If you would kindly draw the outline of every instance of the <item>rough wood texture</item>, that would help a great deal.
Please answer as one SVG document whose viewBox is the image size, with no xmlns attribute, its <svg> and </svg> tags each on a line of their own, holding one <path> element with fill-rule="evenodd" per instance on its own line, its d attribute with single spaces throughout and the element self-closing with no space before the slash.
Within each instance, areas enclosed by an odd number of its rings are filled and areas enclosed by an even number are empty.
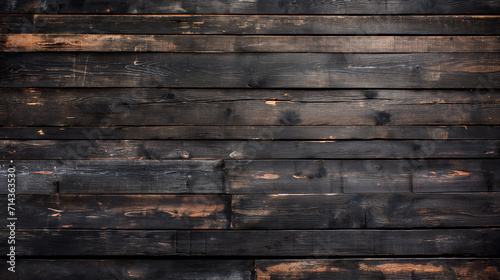
<svg viewBox="0 0 500 280">
<path fill-rule="evenodd" d="M 222 193 L 224 186 L 223 180 L 224 174 L 222 161 L 212 160 L 193 161 L 177 160 L 138 160 L 134 161 L 126 160 L 100 160 L 96 161 L 80 160 L 70 160 L 66 161 L 16 161 L 17 193 L 22 194 L 51 193 L 98 193 L 102 194 L 125 193 L 147 194 L 152 193 Z M 7 168 L 2 168 L 0 174 L 7 176 Z M 7 186 L 0 188 L 0 193 L 7 193 Z M 3 167 L 8 166 L 10 162 L 2 162 Z M 6 185 L 7 181 L 4 182 L 0 186 Z"/>
<path fill-rule="evenodd" d="M 414 158 L 498 158 L 500 153 L 500 141 L 458 141 L 454 140 L 444 141 L 391 141 L 335 141 L 331 140 L 319 141 L 251 141 L 167 140 L 155 141 L 125 140 L 121 141 L 109 140 L 70 140 L 66 141 L 58 140 L 1 140 L 0 145 L 0 160 L 76 159 L 205 159 L 209 158 L 216 159 L 373 159 Z"/>
<path fill-rule="evenodd" d="M 137 259 L 127 260 L 113 259 L 91 260 L 80 259 L 74 260 L 49 259 L 45 260 L 35 259 L 23 259 L 16 262 L 21 269 L 15 273 L 18 279 L 50 279 L 57 280 L 70 279 L 93 280 L 126 279 L 184 279 L 188 280 L 199 279 L 208 279 L 221 280 L 225 279 L 234 280 L 251 280 L 255 279 L 253 266 L 255 261 L 249 260 L 234 260 L 222 259 L 214 260 L 200 259 L 178 260 L 149 260 Z M 8 274 L 7 270 L 0 270 L 0 278 L 9 280 L 12 275 Z"/>
<path fill-rule="evenodd" d="M 58 195 L 20 195 L 16 196 L 17 209 L 16 214 L 18 228 L 87 229 L 215 229 L 227 228 L 229 224 L 230 198 L 226 196 L 190 195 Z M 3 195 L 2 205 L 6 208 L 7 196 Z M 8 215 L 4 212 L 0 215 L 5 219 Z"/>
<path fill-rule="evenodd" d="M 226 161 L 226 192 L 233 194 L 295 194 L 344 193 L 412 192 L 485 192 L 498 187 L 500 183 L 498 179 L 500 172 L 500 161 L 496 160 L 313 160 L 268 160 L 234 161 Z"/>
<path fill-rule="evenodd" d="M 186 256 L 247 256 L 260 257 L 265 256 L 286 257 L 387 256 L 454 256 L 497 257 L 500 250 L 500 229 L 436 229 L 414 230 L 282 230 L 214 230 L 182 231 L 168 230 L 164 231 L 152 230 L 108 230 L 104 231 L 88 230 L 68 230 L 19 230 L 16 236 L 21 245 L 17 254 L 21 256 Z M 2 238 L 6 239 L 8 231 L 1 231 Z"/>
<path fill-rule="evenodd" d="M 170 1 L 166 0 L 147 0 L 143 1 L 125 0 L 120 1 L 94 0 L 69 0 L 54 2 L 55 1 L 22 0 L 20 1 L 10 1 L 1 6 L 0 12 L 5 13 L 78 13 L 119 14 L 170 14 L 174 13 L 205 14 L 495 14 L 500 13 L 500 4 L 494 0 L 477 0 L 433 1 L 429 0 L 419 1 L 387 0 L 373 2 L 359 0 L 344 2 L 329 0 L 324 1 L 290 0 L 279 1 L 271 0 L 244 1 L 238 0 L 219 1 L 193 0 Z"/>
<path fill-rule="evenodd" d="M 0 90 L 0 95 L 6 100 L 0 106 L 0 121 L 9 126 L 101 126 L 182 125 L 255 125 L 313 126 L 322 125 L 366 126 L 379 125 L 494 125 L 500 123 L 500 95 L 492 89 L 477 89 L 481 87 L 491 87 L 490 81 L 478 77 L 476 90 L 276 90 L 240 90 L 234 89 L 220 90 L 198 89 L 156 89 L 152 88 L 130 89 L 54 89 L 50 88 L 38 89 L 6 88 Z M 104 134 L 99 130 L 92 129 L 84 133 L 96 137 Z M 256 136 L 251 138 L 270 138 L 263 130 L 263 136 Z M 45 135 L 44 129 L 40 128 L 35 135 Z M 327 135 L 328 140 L 337 137 L 334 135 Z M 198 139 L 206 137 L 199 134 Z"/>
<path fill-rule="evenodd" d="M 480 81 L 488 76 L 493 88 L 500 87 L 500 53 L 414 54 L 296 54 L 284 53 L 280 54 L 268 53 L 219 54 L 141 53 L 133 54 L 119 53 L 0 53 L 2 61 L 0 87 L 137 87 L 214 88 L 354 88 L 486 88 Z"/>
<path fill-rule="evenodd" d="M 233 196 L 232 209 L 231 227 L 235 229 L 322 229 L 345 228 L 430 228 L 453 227 L 498 227 L 500 223 L 500 193 L 486 193 L 474 194 L 371 194 L 305 195 L 241 195 Z"/>
<path fill-rule="evenodd" d="M 498 36 L 500 32 L 500 16 L 496 15 L 488 16 L 468 15 L 454 16 L 375 16 L 371 15 L 357 16 L 293 16 L 267 15 L 243 15 L 239 16 L 221 15 L 147 15 L 143 16 L 129 15 L 46 15 L 42 14 L 32 15 L 1 15 L 0 33 L 76 34 L 123 34 L 208 35 L 461 35 L 491 35 Z"/>
<path fill-rule="evenodd" d="M 410 279 L 442 279 L 457 280 L 480 279 L 495 279 L 500 278 L 500 259 L 474 259 L 452 258 L 442 258 L 438 259 L 367 259 L 313 260 L 309 259 L 305 260 L 256 260 L 257 280 L 314 279 L 320 280 L 341 279 L 378 279 L 383 280 Z"/>
<path fill-rule="evenodd" d="M 192 35 L 188 36 L 178 35 L 124 35 L 90 34 L 75 35 L 69 34 L 7 34 L 0 37 L 0 51 L 9 52 L 66 52 L 70 51 L 89 52 L 218 52 L 299 52 L 316 53 L 332 52 L 353 53 L 383 53 L 460 52 L 500 52 L 500 36 L 424 36 L 420 37 L 410 36 L 269 36 L 246 36 Z"/>
<path fill-rule="evenodd" d="M 194 140 L 202 138 L 209 140 L 331 140 L 380 140 L 384 139 L 403 140 L 491 140 L 500 139 L 500 126 L 494 126 L 372 126 L 245 126 L 160 126 L 116 127 L 105 125 L 101 127 L 0 127 L 0 139 L 25 140 L 123 140 L 127 139 L 134 140 Z"/>
</svg>

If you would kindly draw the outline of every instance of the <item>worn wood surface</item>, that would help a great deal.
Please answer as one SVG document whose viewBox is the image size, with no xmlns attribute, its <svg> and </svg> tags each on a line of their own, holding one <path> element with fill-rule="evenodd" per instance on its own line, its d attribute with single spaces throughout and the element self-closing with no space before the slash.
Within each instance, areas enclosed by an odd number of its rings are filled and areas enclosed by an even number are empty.
<svg viewBox="0 0 500 280">
<path fill-rule="evenodd" d="M 296 52 L 319 53 L 339 52 L 344 53 L 391 53 L 474 52 L 500 52 L 500 37 L 495 36 L 372 36 L 271 36 L 191 35 L 187 36 L 179 35 L 132 35 L 84 34 L 80 35 L 64 34 L 7 34 L 0 37 L 0 51 L 9 52 L 66 52 L 70 51 L 87 52 L 209 52 L 285 52 L 292 53 Z"/>
<path fill-rule="evenodd" d="M 210 260 L 206 259 L 172 260 L 157 260 L 133 259 L 129 260 L 115 259 L 88 260 L 82 259 L 71 260 L 51 259 L 43 260 L 39 259 L 23 259 L 18 261 L 18 266 L 23 268 L 16 273 L 16 279 L 73 279 L 98 280 L 121 279 L 208 279 L 251 280 L 255 279 L 255 273 L 253 269 L 254 264 L 254 260 L 240 260 L 226 259 Z M 0 276 L 4 279 L 13 279 L 11 275 L 4 270 L 0 270 Z"/>
<path fill-rule="evenodd" d="M 226 196 L 194 195 L 56 195 L 18 195 L 16 199 L 17 205 L 16 217 L 18 218 L 17 229 L 21 228 L 78 229 L 212 229 L 228 228 L 229 224 L 230 198 Z M 4 219 L 9 216 L 4 212 L 0 214 Z M 7 196 L 3 195 L 3 201 L 7 201 Z M 2 206 L 7 208 L 6 203 L 2 202 Z"/>
<path fill-rule="evenodd" d="M 103 194 L 129 193 L 133 194 L 190 193 L 222 193 L 224 189 L 224 169 L 223 162 L 218 160 L 197 160 L 193 161 L 177 160 L 141 160 L 137 161 L 125 160 L 99 160 L 95 161 L 83 160 L 51 161 L 16 161 L 15 165 L 17 169 L 16 178 L 17 178 L 16 193 L 21 194 L 52 193 L 67 193 L 84 194 L 88 193 Z M 0 175 L 7 176 L 7 169 L 10 164 L 9 160 L 1 163 Z M 1 181 L 0 193 L 7 194 L 7 181 Z"/>
<path fill-rule="evenodd" d="M 491 89 L 459 90 L 278 90 L 257 91 L 253 90 L 163 89 L 54 89 L 33 89 L 7 88 L 0 91 L 6 100 L 1 106 L 0 119 L 7 125 L 22 126 L 139 126 L 144 124 L 153 125 L 232 125 L 236 126 L 247 125 L 295 125 L 306 126 L 327 125 L 362 126 L 385 125 L 494 125 L 500 123 L 500 94 Z M 490 87 L 489 82 L 478 79 L 477 87 Z M 103 135 L 102 131 L 92 130 L 85 134 Z M 35 134 L 40 135 L 46 134 L 42 128 Z M 324 138 L 337 138 L 330 135 Z"/>
<path fill-rule="evenodd" d="M 500 16 L 496 15 L 424 16 L 420 15 L 394 16 L 375 16 L 371 15 L 349 16 L 323 16 L 241 15 L 237 16 L 225 15 L 120 15 L 54 15 L 40 14 L 32 15 L 28 14 L 22 15 L 0 15 L 2 22 L 0 26 L 0 33 L 77 34 L 145 34 L 185 35 L 205 34 L 210 35 L 493 35 L 498 36 L 500 29 Z"/>
<path fill-rule="evenodd" d="M 365 194 L 309 195 L 241 195 L 233 196 L 231 226 L 236 229 L 322 229 L 345 228 L 409 228 L 498 227 L 500 223 L 500 209 L 499 194 L 486 193 L 470 194 Z"/>
<path fill-rule="evenodd" d="M 479 81 L 488 77 L 493 88 L 500 87 L 500 53 L 491 53 L 387 54 L 298 54 L 284 53 L 280 54 L 266 53 L 221 54 L 139 53 L 135 54 L 117 53 L 0 53 L 0 59 L 4 60 L 0 68 L 1 74 L 0 87 L 133 87 L 258 88 L 419 88 L 488 88 Z"/>
<path fill-rule="evenodd" d="M 267 256 L 278 257 L 313 257 L 406 256 L 457 256 L 480 257 L 498 257 L 500 242 L 500 229 L 428 229 L 406 230 L 255 230 L 140 230 L 19 230 L 16 236 L 21 245 L 17 254 L 21 256 L 37 256 L 41 257 L 60 256 L 152 256 L 228 256 L 263 257 Z M 2 238 L 6 238 L 7 232 L 1 231 Z M 73 246 L 66 246 L 69 242 Z"/>
<path fill-rule="evenodd" d="M 326 140 L 322 141 L 226 141 L 204 140 L 152 140 L 148 141 L 132 140 L 103 140 L 1 140 L 0 145 L 0 158 L 4 160 L 77 159 L 179 159 L 381 159 L 404 158 L 414 159 L 421 158 L 468 158 L 472 159 L 481 158 L 498 158 L 500 141 L 493 141 L 479 140 L 475 141 L 443 140 L 438 141 L 420 140 L 403 140 L 343 141 Z"/>
<path fill-rule="evenodd" d="M 334 279 L 409 279 L 458 279 L 462 280 L 471 279 L 491 279 L 500 278 L 500 263 L 498 259 L 443 258 L 438 259 L 351 259 L 329 260 L 320 259 L 314 260 L 309 259 L 299 260 L 256 260 L 257 280 L 283 279 L 317 279 L 321 280 Z"/>
<path fill-rule="evenodd" d="M 268 1 L 264 0 L 250 1 L 232 0 L 215 2 L 203 0 L 184 0 L 172 2 L 167 0 L 151 0 L 141 1 L 125 0 L 112 2 L 104 0 L 85 0 L 81 1 L 71 0 L 55 2 L 53 1 L 43 2 L 35 0 L 23 0 L 19 1 L 8 1 L 1 6 L 0 13 L 58 13 L 139 14 L 239 14 L 495 14 L 500 13 L 500 4 L 493 0 L 483 0 L 433 1 L 429 0 L 408 2 L 401 0 L 365 1 L 358 0 L 345 2 L 341 2 L 330 0 L 313 2 L 305 0 L 294 1 L 290 0 L 280 1 Z"/>
<path fill-rule="evenodd" d="M 423 192 L 485 192 L 499 187 L 500 181 L 498 181 L 500 161 L 496 160 L 408 160 L 266 160 L 236 161 L 231 160 L 226 162 L 226 192 L 234 194 L 288 194 L 349 193 L 364 193 Z"/>
<path fill-rule="evenodd" d="M 385 140 L 389 139 L 400 140 L 489 140 L 500 139 L 500 126 L 494 126 L 364 126 L 253 126 L 150 126 L 126 127 L 112 126 L 102 122 L 102 127 L 0 127 L 0 139 L 27 140 L 123 140 L 127 139 L 134 140 L 194 140 L 202 138 L 208 140 L 334 140 Z"/>
</svg>

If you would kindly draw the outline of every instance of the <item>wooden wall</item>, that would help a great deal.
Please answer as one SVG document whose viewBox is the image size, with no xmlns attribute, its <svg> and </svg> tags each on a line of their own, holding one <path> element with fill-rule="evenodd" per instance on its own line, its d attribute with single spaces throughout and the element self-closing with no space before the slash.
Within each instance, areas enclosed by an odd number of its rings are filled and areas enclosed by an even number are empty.
<svg viewBox="0 0 500 280">
<path fill-rule="evenodd" d="M 2 250 L 1 279 L 500 279 L 500 15 L 499 0 L 384 0 L 320 1 L 298 0 L 141 0 L 51 0 L 0 0 L 0 97 L 1 221 L 7 222 L 7 167 L 16 167 L 16 274 L 6 270 L 6 250 Z M 0 248 L 7 248 L 8 229 L 3 228 Z"/>
</svg>

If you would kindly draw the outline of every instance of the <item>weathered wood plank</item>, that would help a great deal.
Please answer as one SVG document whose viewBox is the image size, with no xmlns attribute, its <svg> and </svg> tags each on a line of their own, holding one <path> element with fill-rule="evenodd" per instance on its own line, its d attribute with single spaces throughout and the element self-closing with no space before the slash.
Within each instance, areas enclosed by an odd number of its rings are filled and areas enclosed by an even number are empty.
<svg viewBox="0 0 500 280">
<path fill-rule="evenodd" d="M 229 224 L 230 198 L 226 196 L 192 195 L 58 195 L 16 195 L 16 206 L 17 228 L 41 228 L 64 229 L 72 228 L 97 229 L 208 229 L 216 229 L 227 228 Z M 6 207 L 7 198 L 4 194 L 1 205 Z M 7 214 L 5 212 L 0 215 L 5 219 Z"/>
<path fill-rule="evenodd" d="M 16 234 L 16 241 L 23 245 L 18 247 L 17 256 L 179 256 L 242 256 L 265 257 L 271 256 L 290 257 L 381 256 L 475 256 L 480 257 L 497 256 L 500 249 L 500 229 L 426 229 L 422 230 L 311 230 L 300 231 L 280 230 L 269 231 L 265 230 L 204 230 L 196 231 L 120 230 L 93 231 L 87 230 L 19 230 Z M 4 229 L 0 234 L 5 239 L 8 233 Z"/>
<path fill-rule="evenodd" d="M 134 140 L 117 141 L 113 140 L 67 140 L 1 140 L 0 145 L 0 159 L 5 160 L 67 159 L 203 159 L 209 158 L 214 159 L 378 159 L 413 158 L 498 158 L 500 153 L 500 141 L 458 141 L 454 140 L 444 141 L 407 141 L 401 140 L 345 141 L 251 141 L 183 140 L 152 140 L 148 141 Z"/>
<path fill-rule="evenodd" d="M 116 126 L 131 125 L 135 126 L 150 125 L 297 125 L 303 126 L 314 125 L 490 125 L 500 124 L 500 95 L 492 89 L 470 91 L 466 90 L 290 90 L 218 90 L 196 89 L 91 89 L 65 89 L 8 88 L 0 90 L 0 96 L 4 101 L 0 107 L 0 121 L 6 126 Z M 488 80 L 477 80 L 477 87 L 487 87 L 491 86 Z M 37 131 L 37 135 L 44 134 L 43 127 L 41 132 Z M 336 138 L 332 134 L 324 138 Z"/>
<path fill-rule="evenodd" d="M 441 259 L 349 259 L 329 260 L 319 259 L 313 260 L 309 259 L 305 260 L 256 260 L 256 271 L 258 280 L 301 279 L 316 279 L 320 280 L 341 279 L 384 279 L 388 280 L 405 279 L 447 279 L 452 280 L 481 279 L 491 279 L 500 278 L 500 259 L 487 259 L 439 258 Z"/>
<path fill-rule="evenodd" d="M 0 51 L 9 52 L 77 52 L 209 52 L 286 52 L 329 53 L 333 52 L 350 53 L 409 53 L 432 52 L 500 52 L 500 36 L 494 36 L 354 36 L 270 36 L 192 35 L 188 36 L 178 35 L 135 35 L 83 34 L 79 35 L 69 34 L 7 34 L 0 37 Z"/>
<path fill-rule="evenodd" d="M 499 185 L 500 181 L 493 179 L 500 174 L 500 161 L 496 160 L 292 160 L 265 160 L 235 161 L 231 160 L 226 162 L 226 192 L 233 194 L 298 194 L 341 193 L 411 192 L 476 192 L 481 191 L 486 192 Z"/>
<path fill-rule="evenodd" d="M 1 15 L 0 33 L 75 34 L 131 34 L 200 35 L 204 34 L 217 35 L 461 35 L 500 35 L 500 16 L 496 15 L 424 16 L 407 15 L 403 16 L 375 16 L 371 15 L 353 16 L 323 16 L 244 15 L 235 16 L 225 15 L 82 15 L 66 15 L 27 14 L 23 15 Z"/>
<path fill-rule="evenodd" d="M 193 14 L 316 14 L 495 14 L 500 13 L 500 5 L 497 1 L 491 0 L 432 1 L 428 0 L 420 1 L 386 0 L 374 2 L 357 0 L 346 2 L 340 2 L 331 0 L 325 1 L 310 1 L 304 0 L 294 1 L 290 0 L 280 1 L 267 1 L 263 0 L 249 1 L 230 0 L 222 2 L 182 0 L 174 3 L 166 0 L 148 0 L 139 2 L 131 0 L 114 1 L 98 0 L 87 0 L 81 1 L 71 0 L 60 2 L 49 1 L 43 3 L 38 0 L 24 0 L 20 1 L 10 1 L 0 8 L 1 13 L 51 13 L 62 14 L 66 13 L 113 14 L 182 14 L 186 13 Z"/>
<path fill-rule="evenodd" d="M 415 140 L 493 140 L 500 139 L 500 126 L 286 126 L 158 126 L 121 127 L 105 126 L 101 127 L 0 127 L 0 139 L 11 140 L 127 140 L 195 140 L 199 139 L 220 140 L 324 140 L 374 140 L 378 139 Z"/>
<path fill-rule="evenodd" d="M 230 88 L 467 88 L 500 88 L 500 53 L 457 53 L 375 54 L 338 54 L 244 53 L 234 54 L 137 53 L 0 53 L 1 64 L 0 87 L 119 87 Z M 492 84 L 487 87 L 479 82 L 488 77 Z"/>
<path fill-rule="evenodd" d="M 222 161 L 212 160 L 195 161 L 177 160 L 140 160 L 136 161 L 122 160 L 99 160 L 95 161 L 83 160 L 71 160 L 69 161 L 15 161 L 17 194 L 53 193 L 96 193 L 104 194 L 127 193 L 137 194 L 172 193 L 222 193 L 224 189 L 224 173 Z M 7 175 L 7 167 L 11 162 L 1 162 L 0 176 Z M 0 183 L 0 193 L 7 193 L 6 180 Z"/>
<path fill-rule="evenodd" d="M 238 229 L 327 229 L 350 228 L 429 228 L 452 227 L 498 227 L 500 223 L 500 193 L 469 193 L 467 194 L 367 194 L 309 195 L 241 195 L 233 196 L 232 209 L 231 228 Z"/>
<path fill-rule="evenodd" d="M 254 260 L 238 260 L 220 259 L 216 260 L 202 259 L 176 260 L 144 260 L 140 259 L 126 260 L 114 259 L 90 260 L 80 259 L 76 260 L 46 259 L 22 259 L 16 260 L 16 264 L 19 269 L 15 272 L 16 279 L 74 279 L 91 280 L 128 279 L 213 279 L 248 280 L 254 279 Z M 4 269 L 0 271 L 1 279 L 12 279 L 12 273 Z"/>
</svg>

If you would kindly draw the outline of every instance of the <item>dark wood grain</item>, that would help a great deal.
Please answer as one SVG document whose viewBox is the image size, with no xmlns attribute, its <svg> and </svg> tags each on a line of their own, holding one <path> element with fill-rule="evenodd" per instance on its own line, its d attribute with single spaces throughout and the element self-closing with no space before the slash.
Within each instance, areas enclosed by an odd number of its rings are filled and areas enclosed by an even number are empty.
<svg viewBox="0 0 500 280">
<path fill-rule="evenodd" d="M 282 279 L 316 279 L 320 280 L 341 279 L 385 279 L 389 280 L 404 279 L 447 279 L 452 280 L 481 279 L 491 279 L 500 278 L 500 263 L 499 259 L 442 258 L 438 259 L 352 259 L 328 260 L 320 259 L 314 260 L 310 259 L 298 260 L 257 260 L 256 263 L 257 280 Z"/>
<path fill-rule="evenodd" d="M 0 90 L 0 94 L 5 101 L 0 106 L 0 120 L 7 126 L 101 126 L 184 125 L 259 125 L 298 125 L 302 126 L 319 125 L 343 125 L 347 126 L 360 125 L 495 125 L 500 124 L 500 95 L 491 89 L 479 90 L 338 90 L 240 90 L 233 89 L 221 90 L 197 89 L 56 89 L 50 88 L 38 89 L 7 88 Z M 100 130 L 90 129 L 86 134 L 104 135 Z M 490 87 L 489 81 L 482 83 L 478 80 L 477 87 Z M 40 129 L 34 135 L 45 135 L 44 128 Z M 323 138 L 337 138 L 334 134 Z M 251 138 L 264 138 L 257 135 Z"/>
<path fill-rule="evenodd" d="M 139 194 L 170 193 L 222 193 L 224 186 L 223 180 L 224 174 L 222 161 L 212 160 L 193 161 L 177 160 L 137 160 L 133 161 L 123 160 L 99 160 L 95 161 L 81 160 L 70 160 L 66 161 L 16 161 L 17 193 L 22 194 L 51 193 L 78 193 L 83 194 L 87 193 L 102 194 L 125 193 Z M 0 174 L 7 176 L 7 167 L 11 162 L 2 162 Z M 7 193 L 7 186 L 0 188 L 0 193 Z"/>
<path fill-rule="evenodd" d="M 42 2 L 35 0 L 23 0 L 19 1 L 9 1 L 0 7 L 0 12 L 5 13 L 63 13 L 134 14 L 170 14 L 174 13 L 205 14 L 495 14 L 500 13 L 500 5 L 497 1 L 489 0 L 432 1 L 428 0 L 420 1 L 385 0 L 375 2 L 358 0 L 346 2 L 340 2 L 331 0 L 323 1 L 310 1 L 304 0 L 294 1 L 290 0 L 280 1 L 267 1 L 263 0 L 251 1 L 230 0 L 221 2 L 185 0 L 173 2 L 165 0 L 151 0 L 141 1 L 125 0 L 117 2 L 112 2 L 104 0 L 87 0 L 81 1 L 71 0 L 60 2 Z"/>
<path fill-rule="evenodd" d="M 270 15 L 164 15 L 52 15 L 40 14 L 32 15 L 0 15 L 1 22 L 0 27 L 0 33 L 70 34 L 129 34 L 200 35 L 204 34 L 211 35 L 461 35 L 493 35 L 498 36 L 500 29 L 500 16 L 496 15 L 424 16 L 420 15 L 392 16 L 377 16 L 371 15 L 349 16 L 316 16 L 312 15 L 302 16 Z"/>
<path fill-rule="evenodd" d="M 101 280 L 118 279 L 202 279 L 224 279 L 253 280 L 255 272 L 253 268 L 254 264 L 254 260 L 238 260 L 220 259 L 216 260 L 200 259 L 178 260 L 152 260 L 136 259 L 128 260 L 112 259 L 92 260 L 80 259 L 74 260 L 46 259 L 22 259 L 17 262 L 19 269 L 16 273 L 17 279 L 52 279 L 56 280 L 63 279 Z M 11 279 L 12 275 L 6 270 L 1 270 L 0 275 L 3 279 Z"/>
<path fill-rule="evenodd" d="M 216 54 L 140 53 L 134 54 L 120 53 L 1 53 L 0 57 L 3 61 L 0 69 L 1 73 L 0 87 L 119 87 L 232 88 L 416 88 L 500 88 L 500 53 L 414 54 L 310 54 L 270 53 Z M 481 78 L 492 82 L 487 87 L 481 83 Z"/>
<path fill-rule="evenodd" d="M 231 226 L 235 229 L 322 229 L 345 228 L 430 228 L 453 227 L 498 227 L 500 223 L 500 193 L 469 193 L 467 194 L 365 194 L 309 195 L 241 195 L 233 196 Z"/>
<path fill-rule="evenodd" d="M 234 194 L 289 194 L 344 193 L 411 192 L 485 192 L 497 187 L 500 183 L 498 179 L 500 172 L 498 168 L 500 161 L 496 160 L 292 160 L 265 160 L 235 161 L 231 160 L 226 162 L 226 192 Z"/>
<path fill-rule="evenodd" d="M 113 126 L 91 127 L 47 127 L 0 127 L 0 139 L 25 140 L 151 140 L 194 140 L 198 139 L 219 140 L 330 140 L 375 140 L 379 139 L 412 140 L 491 140 L 500 139 L 500 126 L 285 126 L 157 126 L 119 127 Z"/>
<path fill-rule="evenodd" d="M 79 35 L 65 34 L 8 34 L 0 37 L 0 51 L 9 52 L 66 52 L 70 51 L 93 52 L 231 52 L 252 52 L 327 53 L 331 52 L 354 53 L 417 53 L 424 52 L 428 53 L 437 52 L 500 52 L 500 36 L 320 36 L 266 36 L 196 35 L 135 35 L 83 34 Z"/>
<path fill-rule="evenodd" d="M 498 158 L 500 141 L 486 141 L 482 140 L 460 141 L 456 140 L 442 141 L 419 140 L 411 141 L 396 140 L 350 141 L 336 141 L 332 140 L 318 141 L 231 141 L 203 140 L 152 140 L 148 141 L 132 140 L 117 141 L 113 140 L 2 140 L 0 144 L 0 159 L 7 160 L 73 159 L 210 159 L 377 159 L 412 158 Z"/>
<path fill-rule="evenodd" d="M 19 230 L 16 235 L 19 243 L 24 245 L 19 247 L 18 256 L 145 256 L 233 256 L 258 257 L 306 257 L 365 256 L 416 256 L 453 256 L 498 257 L 500 245 L 500 229 L 425 229 L 423 230 L 297 230 L 216 230 L 182 231 L 168 230 L 164 231 L 152 230 L 110 230 L 106 231 L 86 230 Z M 6 238 L 7 232 L 1 231 L 2 238 Z M 66 246 L 69 242 L 73 246 Z"/>
<path fill-rule="evenodd" d="M 16 205 L 17 228 L 41 228 L 64 229 L 72 228 L 95 229 L 214 229 L 227 228 L 229 224 L 230 198 L 226 196 L 190 195 L 58 195 L 16 195 Z M 6 207 L 7 196 L 3 195 L 2 205 Z M 2 217 L 7 218 L 7 213 L 3 212 Z"/>
</svg>

